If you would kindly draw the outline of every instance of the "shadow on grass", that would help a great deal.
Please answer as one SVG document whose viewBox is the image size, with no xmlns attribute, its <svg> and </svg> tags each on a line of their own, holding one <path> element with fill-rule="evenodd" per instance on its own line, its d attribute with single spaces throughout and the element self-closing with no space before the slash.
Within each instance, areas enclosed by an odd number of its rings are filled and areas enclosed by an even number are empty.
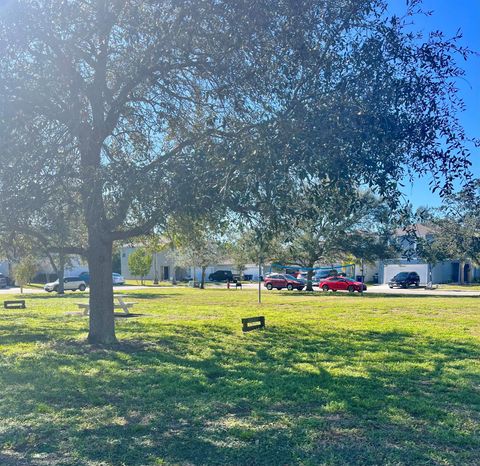
<svg viewBox="0 0 480 466">
<path fill-rule="evenodd" d="M 112 348 L 99 348 L 76 342 L 60 341 L 44 336 L 41 348 L 16 360 L 3 359 L 0 363 L 1 417 L 6 420 L 0 428 L 1 445 L 8 461 L 7 450 L 17 458 L 19 464 L 91 464 L 254 464 L 433 464 L 437 463 L 474 464 L 480 448 L 478 429 L 480 398 L 478 391 L 480 379 L 472 367 L 479 355 L 479 346 L 466 342 L 453 342 L 402 332 L 359 331 L 327 333 L 300 327 L 288 329 L 272 326 L 264 331 L 243 335 L 226 326 L 214 325 L 195 328 L 179 325 L 161 326 L 155 335 L 142 342 L 135 340 L 139 330 L 125 329 L 128 340 Z M 38 334 L 5 335 L 2 327 L 2 344 L 30 343 Z"/>
<path fill-rule="evenodd" d="M 480 295 L 476 296 L 468 295 L 467 296 L 459 294 L 455 295 L 436 295 L 424 294 L 388 293 L 369 293 L 368 291 L 362 294 L 357 292 L 353 293 L 343 292 L 325 292 L 314 290 L 313 292 L 303 291 L 296 291 L 292 292 L 284 291 L 277 292 L 283 296 L 296 297 L 294 296 L 323 297 L 337 297 L 360 298 L 364 299 L 373 298 L 424 298 L 436 298 L 440 299 L 449 298 L 469 298 L 471 299 L 480 297 Z"/>
<path fill-rule="evenodd" d="M 15 295 L 15 298 L 23 299 L 28 300 L 61 300 L 84 299 L 89 299 L 89 292 L 75 292 L 62 295 L 42 294 L 31 294 Z M 135 290 L 122 290 L 113 294 L 117 295 L 128 296 L 134 297 L 140 299 L 161 299 L 171 297 L 181 296 L 181 293 L 174 293 L 170 292 L 164 293 L 158 293 L 138 292 Z"/>
</svg>

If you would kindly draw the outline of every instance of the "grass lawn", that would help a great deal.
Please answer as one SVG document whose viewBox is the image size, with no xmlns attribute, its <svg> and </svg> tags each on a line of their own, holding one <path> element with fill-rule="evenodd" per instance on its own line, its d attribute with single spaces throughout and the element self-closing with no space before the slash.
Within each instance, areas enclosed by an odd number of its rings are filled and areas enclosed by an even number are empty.
<svg viewBox="0 0 480 466">
<path fill-rule="evenodd" d="M 480 291 L 480 284 L 476 283 L 474 284 L 466 284 L 462 285 L 458 284 L 440 284 L 437 289 L 444 290 L 448 290 L 469 291 Z"/>
<path fill-rule="evenodd" d="M 81 294 L 26 296 L 28 310 L 0 310 L 0 465 L 20 465 L 318 465 L 370 464 L 375 465 L 478 465 L 480 461 L 480 319 L 479 298 L 364 296 L 265 292 L 265 304 L 257 306 L 255 290 L 193 289 L 181 287 L 135 290 L 128 293 L 138 304 L 134 310 L 147 316 L 117 320 L 117 332 L 122 344 L 110 349 L 92 347 L 86 344 L 87 318 L 64 314 L 75 309 Z M 266 315 L 267 330 L 241 333 L 240 317 Z"/>
</svg>

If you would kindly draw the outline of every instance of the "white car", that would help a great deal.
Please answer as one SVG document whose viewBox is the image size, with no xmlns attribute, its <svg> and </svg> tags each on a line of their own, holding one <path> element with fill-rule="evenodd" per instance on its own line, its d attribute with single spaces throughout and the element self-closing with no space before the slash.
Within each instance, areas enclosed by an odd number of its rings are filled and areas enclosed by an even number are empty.
<svg viewBox="0 0 480 466">
<path fill-rule="evenodd" d="M 67 291 L 67 290 L 76 291 L 76 290 L 85 291 L 86 287 L 86 283 L 81 278 L 77 277 L 65 277 L 64 280 L 64 290 Z M 58 279 L 54 282 L 48 283 L 44 286 L 44 290 L 48 292 L 58 291 L 59 281 Z"/>
<path fill-rule="evenodd" d="M 125 280 L 123 276 L 117 273 L 112 273 L 112 279 L 113 285 L 123 285 L 125 284 Z"/>
</svg>

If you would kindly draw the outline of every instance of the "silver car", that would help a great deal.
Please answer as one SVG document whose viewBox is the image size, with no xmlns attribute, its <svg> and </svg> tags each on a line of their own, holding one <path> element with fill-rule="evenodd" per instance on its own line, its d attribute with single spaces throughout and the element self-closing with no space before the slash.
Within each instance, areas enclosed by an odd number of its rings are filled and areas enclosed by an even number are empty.
<svg viewBox="0 0 480 466">
<path fill-rule="evenodd" d="M 81 278 L 77 277 L 65 277 L 64 280 L 64 289 L 65 291 L 69 290 L 74 291 L 85 291 L 86 287 L 86 283 Z M 58 291 L 59 283 L 58 279 L 54 282 L 48 283 L 44 286 L 44 290 L 48 292 Z"/>
</svg>

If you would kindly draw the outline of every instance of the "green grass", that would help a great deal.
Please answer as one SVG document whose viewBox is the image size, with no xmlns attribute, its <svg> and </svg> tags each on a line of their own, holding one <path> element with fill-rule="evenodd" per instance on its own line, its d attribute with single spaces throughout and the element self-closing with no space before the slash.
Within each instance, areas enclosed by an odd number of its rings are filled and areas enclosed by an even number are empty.
<svg viewBox="0 0 480 466">
<path fill-rule="evenodd" d="M 359 296 L 266 292 L 264 305 L 257 306 L 255 290 L 155 288 L 127 292 L 143 317 L 117 320 L 117 334 L 122 343 L 111 349 L 86 345 L 87 318 L 64 314 L 75 309 L 80 293 L 62 296 L 26 295 L 27 310 L 0 310 L 0 465 L 14 465 L 318 465 L 370 464 L 375 465 L 477 465 L 480 457 L 480 320 L 478 298 Z M 265 314 L 267 329 L 242 334 L 240 318 Z"/>
<path fill-rule="evenodd" d="M 448 290 L 469 291 L 480 291 L 480 284 L 476 283 L 477 284 L 466 284 L 462 285 L 458 284 L 440 284 L 437 289 L 444 290 Z"/>
</svg>

